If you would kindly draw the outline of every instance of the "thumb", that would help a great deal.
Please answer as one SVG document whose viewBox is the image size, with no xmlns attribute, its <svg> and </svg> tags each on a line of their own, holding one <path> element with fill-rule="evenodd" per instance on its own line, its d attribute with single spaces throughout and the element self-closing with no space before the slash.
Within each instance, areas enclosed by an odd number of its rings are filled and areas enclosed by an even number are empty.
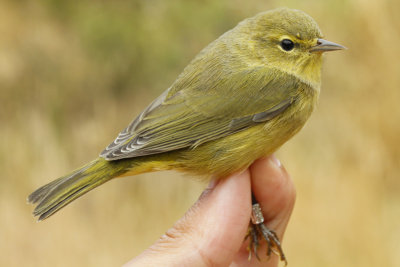
<svg viewBox="0 0 400 267">
<path fill-rule="evenodd" d="M 248 169 L 245 172 L 233 175 L 225 179 L 212 182 L 210 186 L 202 194 L 199 199 L 175 225 L 170 229 L 153 245 L 137 257 L 124 266 L 224 266 L 229 265 L 240 248 L 247 231 L 250 218 L 251 209 L 250 198 L 250 175 Z"/>
</svg>

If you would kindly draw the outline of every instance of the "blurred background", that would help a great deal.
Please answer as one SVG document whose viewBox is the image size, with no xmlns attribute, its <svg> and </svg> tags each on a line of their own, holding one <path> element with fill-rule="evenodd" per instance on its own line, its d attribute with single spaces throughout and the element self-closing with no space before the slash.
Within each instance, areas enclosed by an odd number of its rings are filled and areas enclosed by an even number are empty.
<svg viewBox="0 0 400 267">
<path fill-rule="evenodd" d="M 291 266 L 400 266 L 400 62 L 400 31 L 399 2 L 394 0 L 310 0 L 298 1 L 236 0 L 206 0 L 58 1 L 54 0 L 4 1 L 0 1 L 0 168 L 1 172 L 0 201 L 0 266 L 118 266 L 137 255 L 167 230 L 197 199 L 206 184 L 174 172 L 154 173 L 110 182 L 80 199 L 50 219 L 37 224 L 30 214 L 34 207 L 26 204 L 26 196 L 39 186 L 80 166 L 92 159 L 154 98 L 170 85 L 185 66 L 203 47 L 243 19 L 272 8 L 286 6 L 303 10 L 316 19 L 327 39 L 347 46 L 350 50 L 327 54 L 323 72 L 323 84 L 319 106 L 301 133 L 283 147 L 277 154 L 295 181 L 298 193 L 296 206 L 283 244 Z"/>
</svg>

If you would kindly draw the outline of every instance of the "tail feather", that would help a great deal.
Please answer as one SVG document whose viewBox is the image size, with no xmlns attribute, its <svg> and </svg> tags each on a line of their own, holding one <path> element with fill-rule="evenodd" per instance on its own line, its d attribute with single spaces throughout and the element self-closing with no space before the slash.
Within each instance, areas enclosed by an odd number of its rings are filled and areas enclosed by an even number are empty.
<svg viewBox="0 0 400 267">
<path fill-rule="evenodd" d="M 124 164 L 119 164 L 116 162 L 111 162 L 107 161 L 102 158 L 98 158 L 79 169 L 67 175 L 57 179 L 41 187 L 32 193 L 28 198 L 29 202 L 37 205 L 33 212 L 33 216 L 39 216 L 38 220 L 40 221 L 49 217 L 68 204 L 96 187 L 117 176 L 120 175 L 126 171 Z"/>
<path fill-rule="evenodd" d="M 29 203 L 34 204 L 39 202 L 46 196 L 50 189 L 54 188 L 56 184 L 61 183 L 64 177 L 61 177 L 39 188 L 29 195 L 27 200 L 28 202 Z"/>
</svg>

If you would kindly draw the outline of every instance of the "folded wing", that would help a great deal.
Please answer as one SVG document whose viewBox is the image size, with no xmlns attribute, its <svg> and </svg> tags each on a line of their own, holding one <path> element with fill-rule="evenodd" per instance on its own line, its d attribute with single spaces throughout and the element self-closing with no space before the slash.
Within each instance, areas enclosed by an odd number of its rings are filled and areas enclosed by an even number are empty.
<svg viewBox="0 0 400 267">
<path fill-rule="evenodd" d="M 126 128 L 117 137 L 100 155 L 108 160 L 115 160 L 155 154 L 185 148 L 193 148 L 206 142 L 226 136 L 248 128 L 260 123 L 265 123 L 286 110 L 296 100 L 297 90 L 301 83 L 296 77 L 277 72 L 273 75 L 267 75 L 268 71 L 261 69 L 253 69 L 243 73 L 239 73 L 219 83 L 216 89 L 214 83 L 207 86 L 207 82 L 203 83 L 201 87 L 194 85 L 189 85 L 179 88 L 179 84 L 171 87 L 160 96 L 152 103 Z"/>
</svg>

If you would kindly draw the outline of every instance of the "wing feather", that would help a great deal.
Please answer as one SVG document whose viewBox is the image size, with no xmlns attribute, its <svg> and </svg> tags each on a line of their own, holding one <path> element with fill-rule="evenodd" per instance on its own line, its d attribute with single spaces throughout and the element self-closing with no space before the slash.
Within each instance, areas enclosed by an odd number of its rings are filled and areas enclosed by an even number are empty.
<svg viewBox="0 0 400 267">
<path fill-rule="evenodd" d="M 267 75 L 270 71 L 254 69 L 249 73 L 240 73 L 227 80 L 226 84 L 220 83 L 221 89 L 208 90 L 207 83 L 203 83 L 201 88 L 197 87 L 185 87 L 178 90 L 174 86 L 167 90 L 147 107 L 100 155 L 108 160 L 115 160 L 154 154 L 185 148 L 193 148 L 206 142 L 226 136 L 248 128 L 260 123 L 264 123 L 285 111 L 296 98 L 297 94 L 296 90 L 299 86 L 299 81 L 296 77 L 281 73 L 275 73 L 275 75 Z M 223 90 L 229 85 L 229 94 Z M 252 78 L 243 80 L 243 77 L 250 77 Z"/>
</svg>

